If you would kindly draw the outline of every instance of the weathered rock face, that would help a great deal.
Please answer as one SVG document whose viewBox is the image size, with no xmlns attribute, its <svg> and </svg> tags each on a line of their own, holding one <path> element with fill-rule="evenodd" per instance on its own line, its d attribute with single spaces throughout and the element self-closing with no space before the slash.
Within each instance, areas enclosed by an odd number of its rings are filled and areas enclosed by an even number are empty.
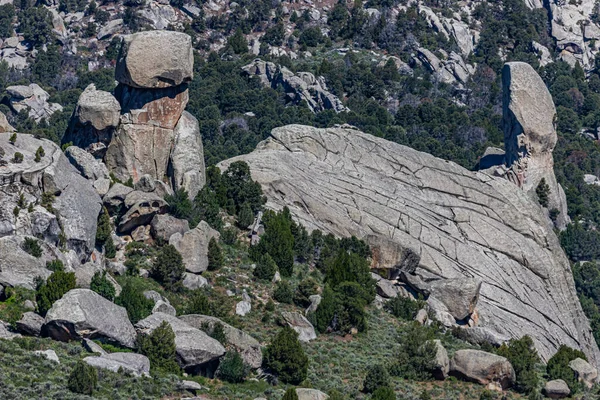
<svg viewBox="0 0 600 400">
<path fill-rule="evenodd" d="M 295 74 L 285 67 L 279 66 L 271 62 L 266 62 L 258 59 L 247 65 L 241 69 L 249 76 L 257 76 L 264 86 L 275 88 L 280 85 L 283 87 L 290 100 L 295 103 L 300 103 L 304 101 L 313 112 L 319 112 L 330 108 L 336 112 L 345 112 L 349 111 L 338 97 L 328 91 L 325 81 L 323 77 L 315 77 L 312 73 L 302 72 Z"/>
<path fill-rule="evenodd" d="M 283 312 L 281 315 L 283 319 L 292 329 L 298 333 L 298 339 L 303 342 L 308 342 L 317 338 L 315 330 L 313 326 L 304 316 L 297 312 Z"/>
<path fill-rule="evenodd" d="M 38 123 L 44 119 L 48 120 L 55 112 L 62 111 L 63 108 L 60 104 L 47 102 L 50 97 L 51 96 L 38 85 L 33 83 L 28 86 L 12 86 L 5 88 L 10 97 L 9 98 L 10 105 L 13 110 L 18 113 L 23 110 L 27 111 L 30 118 L 34 119 Z"/>
<path fill-rule="evenodd" d="M 374 267 L 404 268 L 408 275 L 418 277 L 430 286 L 435 280 L 471 278 L 482 282 L 475 311 L 471 318 L 472 326 L 490 337 L 519 338 L 526 334 L 532 337 L 542 358 L 547 360 L 561 344 L 582 349 L 593 363 L 600 361 L 600 354 L 578 300 L 569 264 L 543 210 L 524 191 L 505 179 L 467 170 L 457 165 L 391 142 L 350 129 L 318 129 L 305 126 L 294 125 L 273 129 L 271 138 L 261 143 L 253 153 L 225 161 L 220 166 L 223 171 L 232 161 L 243 160 L 249 164 L 253 178 L 260 183 L 268 200 L 267 207 L 277 209 L 288 206 L 293 217 L 309 229 L 317 229 L 343 237 L 354 235 L 368 241 L 374 249 Z"/>
<path fill-rule="evenodd" d="M 584 384 L 588 388 L 593 387 L 598 381 L 598 370 L 593 366 L 585 360 L 580 358 L 577 358 L 569 362 L 569 367 L 574 373 L 578 381 Z"/>
<path fill-rule="evenodd" d="M 94 248 L 97 220 L 101 207 L 100 199 L 90 181 L 82 177 L 56 145 L 48 140 L 37 139 L 30 135 L 18 134 L 14 145 L 9 143 L 10 133 L 0 133 L 0 147 L 5 150 L 5 160 L 12 160 L 17 152 L 23 154 L 23 161 L 19 163 L 10 162 L 0 168 L 0 237 L 15 234 L 35 236 L 43 238 L 49 245 L 58 246 L 62 237 L 67 248 L 73 250 L 78 254 L 80 261 L 86 261 Z M 33 212 L 29 212 L 29 205 L 41 204 L 44 193 L 47 199 L 53 197 L 51 207 L 56 212 L 52 213 L 40 206 L 33 207 Z M 22 194 L 26 204 L 16 216 L 14 211 L 19 203 Z M 45 155 L 36 162 L 35 155 L 40 147 Z"/>
<path fill-rule="evenodd" d="M 187 34 L 171 31 L 162 31 L 158 30 L 136 33 L 125 37 L 117 63 L 116 72 L 116 80 L 128 86 L 140 88 L 162 88 L 176 86 L 191 81 L 193 74 L 193 58 L 191 37 Z"/>
<path fill-rule="evenodd" d="M 211 228 L 205 221 L 201 221 L 196 228 L 186 232 L 182 235 L 178 233 L 173 234 L 169 240 L 169 244 L 173 245 L 181 254 L 187 271 L 197 274 L 207 270 L 208 266 L 208 246 L 211 238 L 219 239 L 220 235 L 219 232 Z"/>
<path fill-rule="evenodd" d="M 96 368 L 105 369 L 114 372 L 119 372 L 120 369 L 131 373 L 135 376 L 149 376 L 150 366 L 150 362 L 148 358 L 142 354 L 118 352 L 99 356 L 91 356 L 83 359 L 84 362 Z"/>
<path fill-rule="evenodd" d="M 32 336 L 40 336 L 42 326 L 44 323 L 44 318 L 37 314 L 33 312 L 29 311 L 30 312 L 25 312 L 20 320 L 16 322 L 16 326 L 19 331 L 24 334 Z"/>
<path fill-rule="evenodd" d="M 182 315 L 178 318 L 197 329 L 202 329 L 203 324 L 208 325 L 209 329 L 213 330 L 216 324 L 221 324 L 227 341 L 226 345 L 232 347 L 239 352 L 245 363 L 254 368 L 259 368 L 262 364 L 262 355 L 260 343 L 250 335 L 226 323 L 215 317 L 207 316 L 196 314 Z"/>
<path fill-rule="evenodd" d="M 187 220 L 179 219 L 169 215 L 162 215 L 158 214 L 154 216 L 151 222 L 151 231 L 154 238 L 158 240 L 162 240 L 168 242 L 169 238 L 175 233 L 179 233 L 182 235 L 189 231 L 189 224 Z"/>
<path fill-rule="evenodd" d="M 126 310 L 88 289 L 75 289 L 66 293 L 61 299 L 57 301 L 47 313 L 41 335 L 62 341 L 75 340 L 83 338 L 97 338 L 118 343 L 132 349 L 135 345 L 136 332 L 128 318 Z"/>
<path fill-rule="evenodd" d="M 136 327 L 140 333 L 148 334 L 158 327 L 163 321 L 167 321 L 172 328 L 175 334 L 175 345 L 179 364 L 183 368 L 195 367 L 215 360 L 225 354 L 225 349 L 219 342 L 212 338 L 202 331 L 191 326 L 176 317 L 158 312 L 153 314 L 137 323 Z"/>
<path fill-rule="evenodd" d="M 506 358 L 482 351 L 476 350 L 458 350 L 450 362 L 450 373 L 457 376 L 466 378 L 484 385 L 494 382 L 500 384 L 503 389 L 511 387 L 515 382 L 516 377 L 515 372 L 511 364 Z"/>
<path fill-rule="evenodd" d="M 298 388 L 295 390 L 298 397 L 298 400 L 326 400 L 330 397 L 328 395 L 320 391 L 315 389 L 302 388 Z"/>
<path fill-rule="evenodd" d="M 198 121 L 189 112 L 183 112 L 175 129 L 174 147 L 170 159 L 170 170 L 169 175 L 171 175 L 173 190 L 185 189 L 191 199 L 194 199 L 199 191 L 206 183 L 203 148 Z"/>
<path fill-rule="evenodd" d="M 505 133 L 505 160 L 508 170 L 506 177 L 522 188 L 533 198 L 537 198 L 536 189 L 543 178 L 550 188 L 548 209 L 556 209 L 560 211 L 556 224 L 560 228 L 564 228 L 569 221 L 566 202 L 566 197 L 563 190 L 557 182 L 554 174 L 552 153 L 557 141 L 557 136 L 554 124 L 556 116 L 556 110 L 551 96 L 543 81 L 529 64 L 521 62 L 512 62 L 506 64 L 503 69 L 503 122 Z"/>
<path fill-rule="evenodd" d="M 119 103 L 111 93 L 101 90 L 97 90 L 94 84 L 89 84 L 79 98 L 74 112 L 76 117 L 81 124 L 89 124 L 96 130 L 101 131 L 111 127 L 118 126 L 121 107 Z"/>
<path fill-rule="evenodd" d="M 62 259 L 60 252 L 56 247 L 42 242 L 38 242 L 42 248 L 42 257 L 37 258 L 27 253 L 23 248 L 24 236 L 11 235 L 0 238 L 0 284 L 7 286 L 17 286 L 26 288 L 31 290 L 35 290 L 35 278 L 38 276 L 45 279 L 52 273 L 45 268 L 47 262 L 57 258 Z"/>
<path fill-rule="evenodd" d="M 548 381 L 544 387 L 544 394 L 548 397 L 552 399 L 561 399 L 570 396 L 570 390 L 568 386 L 565 381 L 561 379 L 556 380 Z"/>
</svg>

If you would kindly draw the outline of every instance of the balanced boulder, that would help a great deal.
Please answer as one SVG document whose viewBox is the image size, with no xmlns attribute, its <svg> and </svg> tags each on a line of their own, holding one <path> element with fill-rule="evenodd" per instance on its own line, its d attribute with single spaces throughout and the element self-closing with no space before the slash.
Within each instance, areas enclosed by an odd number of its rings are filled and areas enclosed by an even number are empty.
<svg viewBox="0 0 600 400">
<path fill-rule="evenodd" d="M 98 339 L 119 344 L 123 346 L 133 348 L 135 344 L 136 332 L 128 318 L 127 311 L 122 307 L 115 304 L 90 289 L 73 289 L 65 294 L 61 299 L 55 302 L 51 309 L 47 312 L 44 325 L 42 329 L 42 336 L 47 336 L 60 341 L 78 340 L 84 338 Z"/>
<path fill-rule="evenodd" d="M 458 350 L 450 362 L 450 374 L 456 376 L 485 385 L 492 383 L 499 384 L 503 389 L 510 388 L 515 383 L 516 377 L 515 372 L 511 364 L 506 358 L 487 352 L 476 350 Z"/>
</svg>

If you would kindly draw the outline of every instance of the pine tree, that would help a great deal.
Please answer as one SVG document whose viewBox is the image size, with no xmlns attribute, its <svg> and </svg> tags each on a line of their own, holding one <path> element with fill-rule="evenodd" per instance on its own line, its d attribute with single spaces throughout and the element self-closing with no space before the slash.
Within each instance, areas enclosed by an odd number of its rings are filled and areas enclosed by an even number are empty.
<svg viewBox="0 0 600 400">
<path fill-rule="evenodd" d="M 107 278 L 106 276 L 107 272 L 105 271 L 97 271 L 92 278 L 90 285 L 90 289 L 99 294 L 103 297 L 113 302 L 115 295 L 115 288 Z"/>
<path fill-rule="evenodd" d="M 545 179 L 546 178 L 542 178 L 539 183 L 536 189 L 536 193 L 538 197 L 539 204 L 543 207 L 547 208 L 549 204 L 549 200 L 550 188 Z"/>
<path fill-rule="evenodd" d="M 96 369 L 93 367 L 80 360 L 79 360 L 69 376 L 68 381 L 68 389 L 75 393 L 87 395 L 92 395 L 97 386 L 98 377 Z"/>
<path fill-rule="evenodd" d="M 151 275 L 167 289 L 175 291 L 180 289 L 185 269 L 181 255 L 173 245 L 165 245 L 160 249 L 151 269 Z"/>
<path fill-rule="evenodd" d="M 269 254 L 265 254 L 259 260 L 253 273 L 255 279 L 270 282 L 273 278 L 277 270 L 277 265 Z"/>
<path fill-rule="evenodd" d="M 250 205 L 247 201 L 242 206 L 239 213 L 238 220 L 238 226 L 242 229 L 247 229 L 254 221 L 254 214 Z"/>
<path fill-rule="evenodd" d="M 293 271 L 294 257 L 294 239 L 291 230 L 291 221 L 283 212 L 279 213 L 267 212 L 264 217 L 266 228 L 265 233 L 261 238 L 258 246 L 252 247 L 255 260 L 267 253 L 271 256 L 277 265 L 282 276 L 286 277 L 290 277 Z"/>
<path fill-rule="evenodd" d="M 16 142 L 17 138 L 17 134 L 15 133 L 14 133 L 10 136 L 9 141 L 13 146 Z"/>
<path fill-rule="evenodd" d="M 223 264 L 223 256 L 221 248 L 218 243 L 214 237 L 210 239 L 208 247 L 208 270 L 213 271 L 217 270 L 221 268 Z"/>
<path fill-rule="evenodd" d="M 294 292 L 290 284 L 287 281 L 283 280 L 278 282 L 275 289 L 273 294 L 273 298 L 277 301 L 281 303 L 292 304 Z"/>
<path fill-rule="evenodd" d="M 129 318 L 132 323 L 136 323 L 140 320 L 150 315 L 153 307 L 153 302 L 145 297 L 141 288 L 136 287 L 130 277 L 125 283 L 119 296 L 115 299 L 115 303 L 125 308 Z"/>
<path fill-rule="evenodd" d="M 249 367 L 244 362 L 240 354 L 234 350 L 229 350 L 226 354 L 222 361 L 220 363 L 216 373 L 217 377 L 227 382 L 234 383 L 242 383 L 245 379 L 249 371 Z"/>
<path fill-rule="evenodd" d="M 182 371 L 176 361 L 176 356 L 175 335 L 171 326 L 168 322 L 164 321 L 148 335 L 144 334 L 139 335 L 137 339 L 137 348 L 139 353 L 147 356 L 150 361 L 151 369 L 152 373 L 158 372 L 179 374 Z"/>
<path fill-rule="evenodd" d="M 42 316 L 46 315 L 47 311 L 51 308 L 55 301 L 59 300 L 66 293 L 76 287 L 76 282 L 75 275 L 72 271 L 68 273 L 61 269 L 58 269 L 49 276 L 46 282 L 41 284 L 36 291 L 36 301 L 38 309 L 38 313 Z"/>
<path fill-rule="evenodd" d="M 299 398 L 298 396 L 295 388 L 289 388 L 287 390 L 282 398 L 282 400 L 299 400 Z"/>
<path fill-rule="evenodd" d="M 298 384 L 306 379 L 308 367 L 308 359 L 298 339 L 298 335 L 292 328 L 285 326 L 267 347 L 264 356 L 264 365 L 269 369 L 279 376 L 284 383 L 294 384 Z"/>
</svg>

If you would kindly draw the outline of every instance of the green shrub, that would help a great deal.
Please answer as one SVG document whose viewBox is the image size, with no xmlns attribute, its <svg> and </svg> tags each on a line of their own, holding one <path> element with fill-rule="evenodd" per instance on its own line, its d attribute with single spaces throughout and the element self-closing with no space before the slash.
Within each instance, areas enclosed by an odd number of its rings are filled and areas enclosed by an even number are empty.
<svg viewBox="0 0 600 400">
<path fill-rule="evenodd" d="M 300 307 L 307 308 L 311 303 L 309 297 L 318 293 L 318 284 L 314 279 L 310 278 L 306 278 L 299 283 L 294 293 L 294 297 L 293 299 L 294 303 Z"/>
<path fill-rule="evenodd" d="M 549 200 L 550 188 L 548 184 L 546 182 L 545 178 L 542 178 L 536 188 L 536 192 L 540 205 L 547 208 L 548 206 Z"/>
<path fill-rule="evenodd" d="M 388 386 L 384 386 L 386 387 L 381 387 L 376 390 L 371 396 L 371 400 L 396 400 L 396 396 L 394 390 L 390 387 Z"/>
<path fill-rule="evenodd" d="M 378 364 L 370 367 L 364 380 L 363 385 L 363 392 L 368 393 L 372 393 L 376 391 L 379 387 L 385 387 L 390 385 L 390 377 L 386 367 L 380 364 Z"/>
<path fill-rule="evenodd" d="M 407 297 L 398 296 L 386 302 L 385 307 L 386 310 L 396 317 L 408 321 L 412 321 L 416 316 L 419 310 L 425 306 L 425 302 L 420 300 L 414 300 Z"/>
<path fill-rule="evenodd" d="M 265 254 L 269 254 L 273 259 L 277 265 L 282 276 L 286 277 L 290 277 L 293 271 L 294 257 L 294 238 L 291 231 L 292 220 L 289 216 L 289 210 L 284 209 L 284 211 L 277 213 L 270 211 L 265 212 L 263 219 L 265 226 L 265 232 L 261 237 L 259 243 L 251 248 L 251 256 L 256 261 Z"/>
<path fill-rule="evenodd" d="M 197 289 L 192 292 L 191 296 L 186 308 L 186 314 L 193 314 L 210 315 L 210 306 L 208 298 L 205 293 L 202 289 Z"/>
<path fill-rule="evenodd" d="M 331 289 L 329 285 L 326 285 L 323 291 L 322 299 L 315 313 L 314 318 L 315 322 L 315 326 L 320 333 L 325 333 L 330 326 L 336 314 L 338 307 L 338 301 L 335 292 Z"/>
<path fill-rule="evenodd" d="M 163 285 L 168 290 L 176 291 L 180 289 L 185 270 L 181 254 L 177 250 L 174 246 L 169 244 L 164 246 L 160 249 L 156 258 L 151 268 L 150 272 L 153 278 Z"/>
<path fill-rule="evenodd" d="M 287 389 L 282 398 L 282 400 L 299 400 L 299 398 L 296 392 L 296 389 L 294 388 L 290 388 L 288 389 Z"/>
<path fill-rule="evenodd" d="M 255 279 L 268 282 L 271 282 L 277 270 L 277 266 L 275 262 L 269 254 L 264 254 L 258 261 L 256 267 L 253 272 Z"/>
<path fill-rule="evenodd" d="M 12 162 L 16 164 L 22 163 L 24 159 L 24 158 L 23 154 L 19 152 L 15 152 L 13 156 Z"/>
<path fill-rule="evenodd" d="M 222 359 L 216 372 L 216 376 L 220 379 L 232 383 L 242 383 L 248 374 L 249 368 L 244 362 L 240 354 L 236 350 L 231 350 L 226 353 L 224 358 Z"/>
<path fill-rule="evenodd" d="M 36 290 L 36 300 L 39 314 L 45 316 L 48 310 L 51 308 L 55 301 L 59 300 L 64 294 L 76 287 L 76 280 L 74 272 L 67 273 L 59 269 L 51 274 L 48 278 L 46 282 L 40 284 Z"/>
<path fill-rule="evenodd" d="M 329 398 L 329 400 L 344 400 L 346 399 L 339 391 L 335 390 L 328 392 Z"/>
<path fill-rule="evenodd" d="M 96 388 L 98 383 L 98 375 L 96 369 L 93 367 L 80 360 L 76 364 L 68 378 L 68 389 L 72 392 L 91 396 Z"/>
<path fill-rule="evenodd" d="M 291 328 L 287 326 L 281 330 L 267 347 L 264 352 L 263 365 L 267 368 L 277 375 L 278 375 L 282 382 L 292 384 L 298 384 L 306 379 L 307 375 L 309 361 L 298 339 L 298 334 Z"/>
<path fill-rule="evenodd" d="M 529 336 L 525 336 L 520 339 L 513 339 L 503 345 L 498 349 L 497 353 L 502 356 L 507 358 L 514 368 L 516 375 L 516 390 L 526 393 L 529 393 L 537 389 L 539 380 L 538 376 L 535 370 L 535 366 L 540 360 L 532 340 Z"/>
<path fill-rule="evenodd" d="M 224 229 L 221 235 L 221 239 L 225 244 L 229 245 L 233 245 L 236 243 L 237 239 L 237 231 L 238 230 L 233 227 L 228 228 Z"/>
<path fill-rule="evenodd" d="M 151 314 L 154 305 L 152 300 L 146 298 L 143 294 L 143 290 L 135 284 L 133 278 L 129 278 L 124 285 L 120 294 L 115 300 L 115 303 L 125 308 L 129 318 L 132 323 L 136 323 L 140 320 L 145 318 Z"/>
<path fill-rule="evenodd" d="M 106 271 L 97 271 L 92 278 L 90 285 L 90 289 L 99 294 L 103 297 L 113 302 L 115 295 L 115 288 L 111 282 L 107 279 L 106 275 Z"/>
<path fill-rule="evenodd" d="M 548 361 L 546 369 L 549 380 L 561 379 L 565 381 L 573 393 L 578 390 L 578 383 L 575 374 L 569 366 L 569 362 L 577 358 L 581 358 L 587 361 L 587 359 L 584 353 L 578 350 L 573 349 L 565 345 L 561 345 L 556 353 Z"/>
<path fill-rule="evenodd" d="M 218 243 L 214 237 L 210 239 L 208 247 L 208 271 L 214 271 L 220 269 L 223 265 L 223 256 L 221 248 Z"/>
<path fill-rule="evenodd" d="M 14 133 L 10 136 L 9 141 L 13 146 L 16 142 L 17 138 L 17 134 L 15 133 Z"/>
<path fill-rule="evenodd" d="M 37 239 L 26 237 L 23 243 L 22 247 L 24 251 L 33 256 L 39 259 L 42 255 L 42 250 L 40 245 Z"/>
<path fill-rule="evenodd" d="M 100 248 L 104 245 L 105 256 L 108 258 L 114 258 L 116 254 L 116 249 L 113 242 L 111 234 L 112 228 L 110 219 L 110 215 L 104 206 L 98 218 L 96 237 L 96 245 Z"/>
<path fill-rule="evenodd" d="M 400 344 L 395 361 L 390 368 L 390 372 L 392 375 L 412 380 L 426 380 L 432 377 L 432 373 L 436 351 L 435 345 L 432 340 L 435 338 L 435 330 L 431 327 L 421 326 L 418 322 L 413 322 L 406 325 L 399 335 L 399 340 Z"/>
<path fill-rule="evenodd" d="M 151 370 L 152 374 L 159 373 L 167 373 L 180 374 L 181 370 L 176 361 L 175 335 L 170 325 L 165 320 L 160 325 L 149 334 L 140 334 L 137 338 L 137 352 L 144 355 L 150 360 Z"/>
<path fill-rule="evenodd" d="M 277 301 L 281 303 L 292 304 L 293 300 L 293 290 L 290 284 L 287 281 L 283 280 L 278 282 L 275 289 L 273 294 L 273 298 Z"/>
<path fill-rule="evenodd" d="M 58 259 L 54 259 L 56 260 L 48 261 L 46 264 L 46 269 L 47 269 L 54 272 L 57 271 L 64 271 L 64 265 L 62 261 Z"/>
</svg>

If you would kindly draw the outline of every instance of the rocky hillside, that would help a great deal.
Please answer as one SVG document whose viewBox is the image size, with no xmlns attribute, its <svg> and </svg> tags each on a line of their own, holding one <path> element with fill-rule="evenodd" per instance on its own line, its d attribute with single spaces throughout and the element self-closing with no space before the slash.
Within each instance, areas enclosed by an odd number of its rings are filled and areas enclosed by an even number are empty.
<svg viewBox="0 0 600 400">
<path fill-rule="evenodd" d="M 201 399 L 369 400 L 598 398 L 600 326 L 600 178 L 600 72 L 596 67 L 600 6 L 594 1 L 333 1 L 148 1 L 100 2 L 76 0 L 0 2 L 0 398 Z"/>
</svg>

